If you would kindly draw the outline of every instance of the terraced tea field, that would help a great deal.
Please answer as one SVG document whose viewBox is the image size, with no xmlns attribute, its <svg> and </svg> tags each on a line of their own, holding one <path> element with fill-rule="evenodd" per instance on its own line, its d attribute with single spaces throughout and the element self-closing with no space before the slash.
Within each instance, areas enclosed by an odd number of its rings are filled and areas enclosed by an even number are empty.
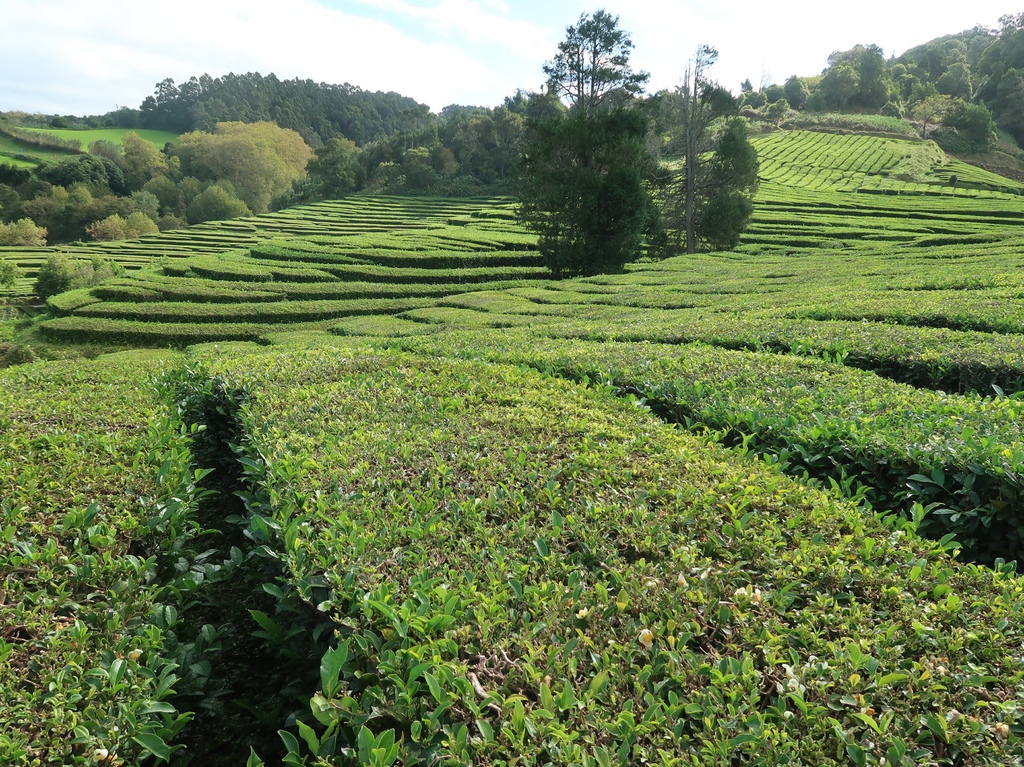
<svg viewBox="0 0 1024 767">
<path fill-rule="evenodd" d="M 108 252 L 133 269 L 126 277 L 57 297 L 33 330 L 52 342 L 183 347 L 184 351 L 130 351 L 75 363 L 37 363 L 0 373 L 1 574 L 0 655 L 11 667 L 0 680 L 0 763 L 159 763 L 190 753 L 201 763 L 379 764 L 1006 765 L 1024 761 L 1024 586 L 1014 563 L 1024 550 L 1024 200 L 1012 183 L 950 162 L 922 142 L 792 131 L 759 138 L 763 178 L 754 223 L 738 250 L 635 264 L 624 274 L 553 282 L 507 201 L 356 198 L 147 238 Z"/>
<path fill-rule="evenodd" d="M 15 262 L 23 272 L 17 287 L 6 291 L 10 296 L 29 296 L 40 265 L 54 252 L 66 253 L 73 258 L 87 259 L 93 256 L 112 259 L 131 273 L 169 261 L 197 256 L 215 256 L 230 250 L 242 250 L 267 240 L 316 236 L 343 236 L 362 233 L 428 229 L 452 222 L 462 224 L 476 217 L 488 216 L 507 219 L 512 215 L 506 211 L 492 211 L 495 205 L 501 206 L 502 201 L 483 199 L 461 200 L 424 200 L 416 198 L 385 198 L 377 197 L 325 202 L 294 207 L 278 213 L 207 223 L 132 240 L 36 248 L 0 247 L 0 258 Z M 489 219 L 481 219 L 480 225 L 487 229 Z"/>
</svg>

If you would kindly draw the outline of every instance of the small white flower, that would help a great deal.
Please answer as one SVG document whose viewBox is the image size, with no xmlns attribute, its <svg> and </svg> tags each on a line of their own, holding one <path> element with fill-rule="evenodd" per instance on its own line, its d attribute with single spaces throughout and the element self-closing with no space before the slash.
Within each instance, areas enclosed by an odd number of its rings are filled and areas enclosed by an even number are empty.
<svg viewBox="0 0 1024 767">
<path fill-rule="evenodd" d="M 129 660 L 134 661 L 138 660 L 138 659 L 142 654 L 142 649 L 133 649 L 128 655 Z"/>
<path fill-rule="evenodd" d="M 93 759 L 98 762 L 106 761 L 109 755 L 109 751 L 104 748 L 96 748 L 93 753 Z"/>
<path fill-rule="evenodd" d="M 638 639 L 641 645 L 646 649 L 650 649 L 653 645 L 654 637 L 653 632 L 648 629 L 643 629 L 640 633 Z"/>
<path fill-rule="evenodd" d="M 680 572 L 677 578 L 677 583 L 681 588 L 687 588 L 688 584 L 687 580 L 683 574 Z"/>
<path fill-rule="evenodd" d="M 578 619 L 582 620 L 587 618 L 589 614 L 589 610 L 587 607 L 583 607 L 578 610 L 576 614 Z"/>
<path fill-rule="evenodd" d="M 1008 737 L 1010 730 L 1009 725 L 1004 722 L 999 722 L 993 726 L 993 729 L 995 737 L 1000 740 L 1004 740 Z"/>
</svg>

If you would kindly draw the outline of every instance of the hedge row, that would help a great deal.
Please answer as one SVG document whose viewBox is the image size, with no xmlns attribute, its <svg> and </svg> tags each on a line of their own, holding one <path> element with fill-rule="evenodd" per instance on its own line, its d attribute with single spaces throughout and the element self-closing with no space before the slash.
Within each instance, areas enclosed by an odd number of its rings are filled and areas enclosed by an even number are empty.
<svg viewBox="0 0 1024 767">
<path fill-rule="evenodd" d="M 285 301 L 241 303 L 199 303 L 165 302 L 125 303 L 104 302 L 85 307 L 76 313 L 74 318 L 85 319 L 101 318 L 156 323 L 180 323 L 184 320 L 194 324 L 217 323 L 271 323 L 310 322 L 358 314 L 391 314 L 433 304 L 430 298 L 403 297 L 398 298 L 335 300 Z"/>
<path fill-rule="evenodd" d="M 539 252 L 522 250 L 510 251 L 448 251 L 439 249 L 418 253 L 408 253 L 397 250 L 388 251 L 382 250 L 371 251 L 365 250 L 359 251 L 359 255 L 364 261 L 387 267 L 400 268 L 445 269 L 521 267 L 545 267 L 545 259 Z"/>
<path fill-rule="evenodd" d="M 792 483 L 764 464 L 747 462 L 671 429 L 611 395 L 509 366 L 328 347 L 246 355 L 210 354 L 195 389 L 209 392 L 206 376 L 253 393 L 247 404 L 214 395 L 207 410 L 236 411 L 246 434 L 241 460 L 253 546 L 283 571 L 263 588 L 280 600 L 276 613 L 263 615 L 266 637 L 284 632 L 286 616 L 315 608 L 334 627 L 332 648 L 308 662 L 320 674 L 307 711 L 281 734 L 293 764 L 391 763 L 832 765 L 1007 764 L 1024 757 L 1024 670 L 1019 659 L 1024 587 L 1006 568 L 994 572 L 957 564 L 898 524 L 885 525 L 853 506 Z"/>
<path fill-rule="evenodd" d="M 38 325 L 42 336 L 51 341 L 66 343 L 133 345 L 156 347 L 184 347 L 192 344 L 226 340 L 240 340 L 259 341 L 268 328 L 264 326 L 242 323 L 199 323 L 169 322 L 161 323 L 126 320 L 69 316 L 47 321 Z"/>
<path fill-rule="evenodd" d="M 273 262 L 263 262 L 248 258 L 248 256 L 232 258 L 226 257 L 198 257 L 190 259 L 183 264 L 192 274 L 211 279 L 226 280 L 238 280 L 258 282 L 280 281 L 295 282 L 319 282 L 332 281 L 336 279 L 326 270 L 307 268 L 297 268 L 283 267 Z M 163 270 L 167 273 L 166 265 Z"/>
<path fill-rule="evenodd" d="M 1010 398 L 994 399 L 923 391 L 821 360 L 792 358 L 775 354 L 740 352 L 697 345 L 672 346 L 644 343 L 595 343 L 542 339 L 509 331 L 502 334 L 435 334 L 391 341 L 403 347 L 445 356 L 479 358 L 524 364 L 574 379 L 607 380 L 646 399 L 662 414 L 695 430 L 710 429 L 729 445 L 740 444 L 798 474 L 835 482 L 836 487 L 862 496 L 880 511 L 897 509 L 908 515 L 916 514 L 915 505 L 930 510 L 921 529 L 937 538 L 952 532 L 970 557 L 988 562 L 1024 556 L 1024 437 L 1021 430 L 1024 400 Z"/>
<path fill-rule="evenodd" d="M 549 335 L 594 340 L 647 341 L 669 344 L 699 342 L 736 350 L 765 351 L 826 358 L 920 388 L 935 389 L 953 393 L 976 392 L 984 395 L 1011 394 L 1024 390 L 1024 339 L 1020 336 L 865 322 L 738 318 L 701 312 L 669 312 L 647 311 L 626 313 L 603 322 L 591 317 L 582 322 L 569 316 L 547 331 Z M 450 300 L 466 305 L 461 296 Z M 516 310 L 510 302 L 505 310 Z"/>
<path fill-rule="evenodd" d="M 178 283 L 159 283 L 143 281 L 133 284 L 119 284 L 107 283 L 92 289 L 92 295 L 105 302 L 114 303 L 138 303 L 168 301 L 175 301 L 191 303 L 217 303 L 270 302 L 284 300 L 288 297 L 287 293 L 264 289 L 257 289 L 250 284 L 238 283 L 241 287 L 229 287 L 219 280 L 210 282 L 196 279 L 194 280 L 182 280 Z M 279 288 L 279 283 L 265 286 Z"/>
<path fill-rule="evenodd" d="M 926 292 L 908 291 L 909 295 L 901 295 L 899 290 L 871 296 L 854 296 L 838 304 L 828 303 L 791 310 L 789 317 L 819 320 L 833 320 L 885 322 L 916 326 L 935 327 L 984 332 L 1018 334 L 1024 333 L 1024 310 L 1019 303 L 1020 288 L 980 291 L 938 290 Z"/>
<path fill-rule="evenodd" d="M 199 531 L 194 520 L 196 491 L 186 435 L 170 419 L 154 388 L 153 377 L 175 361 L 167 352 L 112 356 L 100 360 L 28 365 L 0 372 L 0 603 L 0 763 L 16 767 L 50 764 L 84 765 L 151 762 L 151 757 L 169 757 L 169 743 L 191 716 L 175 707 L 172 694 L 198 692 L 203 682 L 202 645 L 185 641 L 177 615 L 192 598 L 203 569 L 185 546 Z"/>
<path fill-rule="evenodd" d="M 369 263 L 366 259 L 359 257 L 353 253 L 344 253 L 321 246 L 310 244 L 304 247 L 299 246 L 300 241 L 276 241 L 255 246 L 250 249 L 252 258 L 275 261 L 306 263 L 318 263 L 361 264 Z"/>
<path fill-rule="evenodd" d="M 87 288 L 80 288 L 49 297 L 46 302 L 47 309 L 56 317 L 70 314 L 83 307 L 97 303 L 100 299 Z"/>
<path fill-rule="evenodd" d="M 339 278 L 346 280 L 373 282 L 414 283 L 432 284 L 441 283 L 476 283 L 509 280 L 548 279 L 552 276 L 548 269 L 535 267 L 464 268 L 440 269 L 393 268 L 382 266 L 340 266 L 325 265 L 324 269 Z"/>
</svg>

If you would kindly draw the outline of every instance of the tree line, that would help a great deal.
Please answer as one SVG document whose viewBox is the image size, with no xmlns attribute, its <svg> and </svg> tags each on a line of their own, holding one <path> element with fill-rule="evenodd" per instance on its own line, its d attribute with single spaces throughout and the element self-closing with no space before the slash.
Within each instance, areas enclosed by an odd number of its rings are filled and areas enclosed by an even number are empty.
<svg viewBox="0 0 1024 767">
<path fill-rule="evenodd" d="M 155 84 L 153 93 L 145 98 L 138 108 L 122 107 L 104 114 L 88 116 L 62 115 L 43 116 L 17 113 L 18 120 L 30 126 L 75 129 L 119 127 L 132 129 L 149 128 L 178 133 L 197 131 L 212 132 L 218 122 L 273 122 L 298 133 L 315 149 L 334 136 L 343 136 L 361 144 L 384 138 L 407 127 L 426 107 L 413 99 L 393 92 L 370 92 L 349 84 L 318 83 L 308 79 L 281 80 L 273 74 L 263 75 L 257 72 L 216 77 L 205 74 L 177 84 L 171 77 Z"/>
</svg>

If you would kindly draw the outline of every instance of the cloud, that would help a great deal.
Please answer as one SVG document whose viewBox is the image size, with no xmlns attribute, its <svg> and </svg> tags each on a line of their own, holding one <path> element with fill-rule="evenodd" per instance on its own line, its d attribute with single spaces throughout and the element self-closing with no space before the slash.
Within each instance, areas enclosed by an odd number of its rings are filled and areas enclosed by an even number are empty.
<svg viewBox="0 0 1024 767">
<path fill-rule="evenodd" d="M 357 0 L 360 4 L 378 9 L 410 19 L 416 19 L 427 23 L 432 32 L 459 37 L 467 44 L 498 46 L 505 55 L 534 61 L 543 59 L 554 45 L 552 30 L 532 21 L 510 17 L 509 5 L 501 2 L 480 2 L 472 0 L 438 0 L 435 4 L 427 6 L 416 4 L 407 0 Z"/>
<path fill-rule="evenodd" d="M 45 44 L 31 35 L 13 35 L 0 50 L 0 93 L 5 94 L 0 109 L 69 113 L 102 113 L 120 105 L 136 106 L 167 76 L 179 81 L 205 73 L 215 76 L 253 71 L 334 83 L 347 82 L 368 90 L 395 90 L 439 109 L 452 102 L 489 104 L 514 91 L 516 84 L 452 42 L 419 40 L 382 21 L 324 7 L 311 0 L 293 0 L 287 4 L 265 0 L 181 0 L 172 7 L 119 0 L 51 0 L 47 2 L 19 3 L 4 12 L 6 29 L 45 29 Z M 460 28 L 464 33 L 479 23 L 479 18 L 467 17 Z M 437 18 L 453 18 L 459 8 L 452 6 Z"/>
<path fill-rule="evenodd" d="M 369 90 L 393 90 L 430 105 L 436 111 L 451 103 L 495 105 L 518 88 L 537 89 L 543 84 L 541 65 L 553 56 L 568 24 L 595 8 L 579 0 L 293 0 L 180 0 L 172 5 L 125 0 L 28 0 L 6 4 L 0 51 L 0 109 L 96 115 L 120 106 L 138 106 L 165 77 L 180 82 L 196 75 L 254 72 L 333 83 L 348 83 Z M 758 84 L 764 71 L 780 82 L 792 74 L 819 75 L 831 51 L 876 42 L 889 56 L 933 38 L 982 24 L 995 25 L 1006 0 L 976 0 L 968 5 L 936 7 L 921 0 L 862 0 L 855 6 L 824 7 L 810 0 L 740 0 L 718 5 L 698 0 L 605 0 L 602 4 L 634 38 L 633 67 L 651 72 L 651 90 L 674 87 L 698 44 L 709 43 L 721 52 L 712 76 L 735 91 L 744 78 Z"/>
</svg>

